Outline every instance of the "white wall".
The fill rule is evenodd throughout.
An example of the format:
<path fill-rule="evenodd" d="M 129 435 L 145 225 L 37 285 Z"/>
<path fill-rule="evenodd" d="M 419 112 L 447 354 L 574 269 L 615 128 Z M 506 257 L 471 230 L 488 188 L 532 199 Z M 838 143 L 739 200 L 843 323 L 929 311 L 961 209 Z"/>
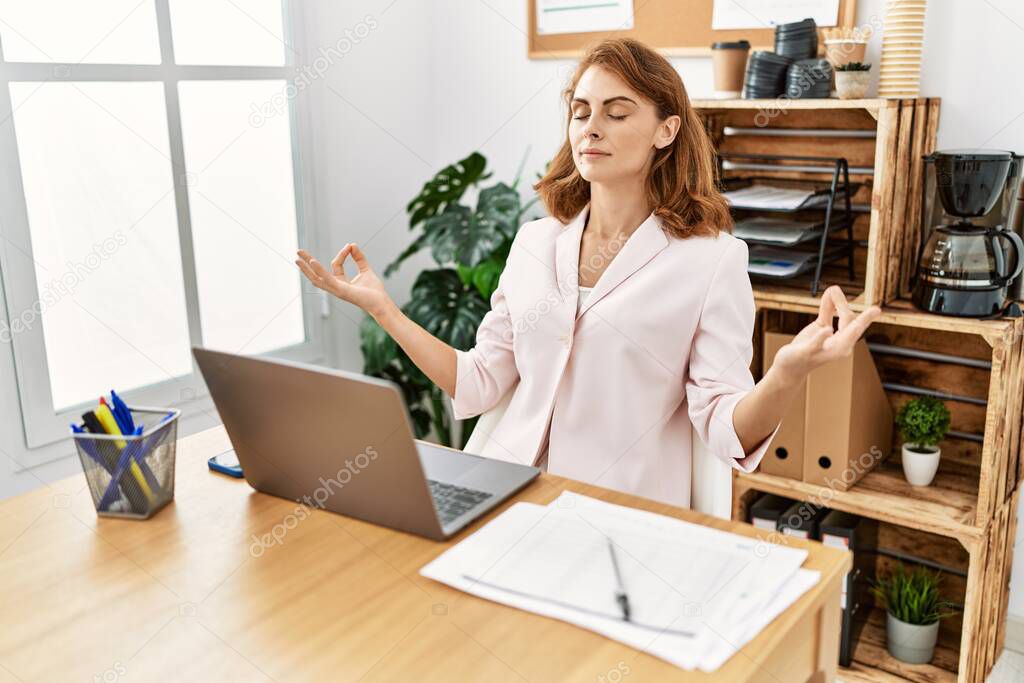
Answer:
<path fill-rule="evenodd" d="M 326 0 L 302 0 L 310 64 L 319 49 L 335 46 L 362 22 L 376 24 L 301 95 L 313 103 L 312 133 L 317 141 L 312 182 L 322 229 L 335 249 L 348 240 L 360 242 L 372 263 L 381 269 L 410 242 L 404 208 L 426 179 L 446 164 L 479 150 L 487 157 L 495 179 L 510 182 L 525 151 L 530 148 L 522 189 L 527 188 L 560 143 L 563 120 L 560 93 L 572 71 L 573 61 L 526 59 L 526 0 L 433 0 L 429 3 L 404 0 L 381 0 L 339 3 Z M 1024 90 L 1020 86 L 1018 46 L 1024 43 L 1024 7 L 1009 0 L 978 2 L 933 0 L 928 15 L 922 94 L 943 97 L 939 148 L 986 146 L 1024 151 Z M 360 314 L 346 304 L 332 303 L 335 364 L 348 369 L 361 369 L 357 330 Z M 78 465 L 70 457 L 22 476 L 12 475 L 10 459 L 0 457 L 0 498 L 74 472 Z M 692 97 L 710 96 L 712 86 L 709 59 L 674 59 Z M 0 352 L 0 415 L 17 416 L 19 406 L 8 352 Z M 1017 543 L 1010 612 L 1024 619 L 1024 544 Z M 421 254 L 387 283 L 392 295 L 405 302 L 414 275 L 430 261 Z M 859 0 L 858 23 L 878 23 L 884 11 L 884 0 Z M 22 435 L 5 421 L 0 446 L 7 454 L 17 452 Z M 867 58 L 877 66 L 880 40 L 871 44 Z"/>

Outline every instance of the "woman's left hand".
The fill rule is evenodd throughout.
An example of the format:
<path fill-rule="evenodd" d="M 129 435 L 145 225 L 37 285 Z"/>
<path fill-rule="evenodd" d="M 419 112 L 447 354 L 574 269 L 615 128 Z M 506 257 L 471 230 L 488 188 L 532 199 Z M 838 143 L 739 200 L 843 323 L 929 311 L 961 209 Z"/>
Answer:
<path fill-rule="evenodd" d="M 799 332 L 792 341 L 781 348 L 777 353 L 772 368 L 798 381 L 816 367 L 833 360 L 847 356 L 853 351 L 854 346 L 869 326 L 881 313 L 879 306 L 870 306 L 858 315 L 851 310 L 844 294 L 839 286 L 834 285 L 826 289 L 822 296 L 817 319 Z M 839 331 L 833 331 L 832 318 L 838 314 L 839 320 Z"/>

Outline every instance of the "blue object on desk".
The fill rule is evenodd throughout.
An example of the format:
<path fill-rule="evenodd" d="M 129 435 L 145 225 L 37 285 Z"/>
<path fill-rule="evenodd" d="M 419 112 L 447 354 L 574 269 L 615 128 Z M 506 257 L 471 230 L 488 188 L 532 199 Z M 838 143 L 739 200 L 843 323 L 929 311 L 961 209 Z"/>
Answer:
<path fill-rule="evenodd" d="M 237 456 L 234 450 L 229 450 L 214 456 L 208 460 L 208 467 L 212 470 L 236 478 L 244 478 L 244 473 L 238 461 Z"/>

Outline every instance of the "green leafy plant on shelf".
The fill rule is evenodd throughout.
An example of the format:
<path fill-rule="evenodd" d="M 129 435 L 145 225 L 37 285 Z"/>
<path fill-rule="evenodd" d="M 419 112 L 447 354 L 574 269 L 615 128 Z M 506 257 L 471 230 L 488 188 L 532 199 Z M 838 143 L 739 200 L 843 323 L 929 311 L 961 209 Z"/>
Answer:
<path fill-rule="evenodd" d="M 932 451 L 937 444 L 944 439 L 949 429 L 951 416 L 947 407 L 940 400 L 927 396 L 920 396 L 910 400 L 899 409 L 895 421 L 905 443 L 913 450 L 924 452 Z"/>
<path fill-rule="evenodd" d="M 872 584 L 871 591 L 881 607 L 894 617 L 905 623 L 916 625 L 928 625 L 957 614 L 953 604 L 939 597 L 942 578 L 941 572 L 933 572 L 922 566 L 916 566 L 908 571 L 902 563 L 897 563 L 893 570 L 884 575 Z"/>
<path fill-rule="evenodd" d="M 869 71 L 871 67 L 871 63 L 853 62 L 835 66 L 835 70 L 843 72 L 850 71 Z"/>
<path fill-rule="evenodd" d="M 523 164 L 510 186 L 500 182 L 478 191 L 475 208 L 460 203 L 466 192 L 491 177 L 484 155 L 474 152 L 465 158 L 444 168 L 428 181 L 406 208 L 410 218 L 410 229 L 418 234 L 413 241 L 384 271 L 385 278 L 394 274 L 406 259 L 428 248 L 438 268 L 422 271 L 413 284 L 410 301 L 401 308 L 405 314 L 432 334 L 457 349 L 467 350 L 474 345 L 477 328 L 490 308 L 489 300 L 495 289 L 523 215 L 537 200 L 522 204 L 516 189 Z M 439 442 L 447 446 L 463 447 L 476 423 L 476 418 L 464 422 L 459 445 L 453 443 L 453 428 L 444 392 L 420 371 L 405 353 L 372 317 L 366 316 L 361 324 L 360 333 L 365 373 L 393 381 L 401 387 L 418 438 L 423 438 L 433 428 Z"/>
<path fill-rule="evenodd" d="M 895 658 L 911 664 L 924 664 L 933 660 L 941 620 L 954 615 L 957 611 L 954 605 L 940 597 L 941 574 L 919 566 L 908 572 L 901 562 L 895 568 L 871 584 L 871 589 L 880 606 L 886 608 L 886 638 L 888 651 Z"/>

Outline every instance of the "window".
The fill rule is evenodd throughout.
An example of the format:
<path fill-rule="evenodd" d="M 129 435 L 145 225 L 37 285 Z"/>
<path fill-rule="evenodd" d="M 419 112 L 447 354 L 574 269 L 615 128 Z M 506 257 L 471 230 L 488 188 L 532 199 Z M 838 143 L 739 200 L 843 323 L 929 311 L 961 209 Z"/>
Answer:
<path fill-rule="evenodd" d="M 321 324 L 313 293 L 304 293 L 293 259 L 297 246 L 314 247 L 303 228 L 310 205 L 302 196 L 299 117 L 301 91 L 291 86 L 296 58 L 284 4 L 279 0 L 111 0 L 99 4 L 60 0 L 0 0 L 0 263 L 8 316 L 0 325 L 0 338 L 13 349 L 28 444 L 31 448 L 66 438 L 68 424 L 112 386 L 138 405 L 182 405 L 211 410 L 190 352 L 192 345 L 317 362 L 323 360 Z"/>

